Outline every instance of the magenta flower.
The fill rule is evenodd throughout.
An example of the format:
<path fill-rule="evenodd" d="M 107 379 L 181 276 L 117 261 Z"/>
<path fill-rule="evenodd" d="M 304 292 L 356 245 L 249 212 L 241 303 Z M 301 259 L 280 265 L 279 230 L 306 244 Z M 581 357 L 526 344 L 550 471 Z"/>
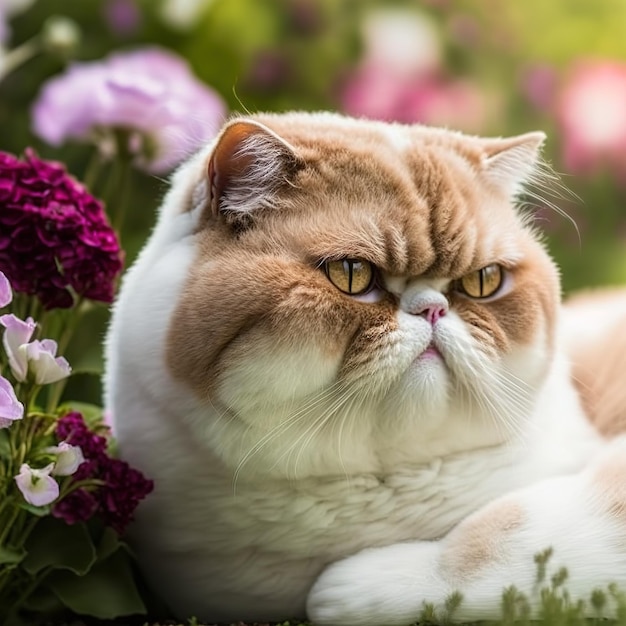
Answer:
<path fill-rule="evenodd" d="M 23 404 L 18 401 L 13 388 L 9 381 L 0 376 L 0 428 L 8 428 L 15 420 L 19 420 L 23 418 L 24 409 Z"/>
<path fill-rule="evenodd" d="M 73 479 L 77 481 L 93 478 L 103 481 L 104 485 L 94 490 L 80 489 L 73 492 L 54 507 L 53 515 L 70 523 L 88 520 L 93 514 L 98 516 L 121 535 L 132 520 L 136 506 L 153 490 L 153 482 L 145 478 L 141 472 L 132 468 L 124 461 L 109 457 L 106 450 L 107 439 L 90 431 L 80 413 L 72 412 L 59 419 L 55 433 L 61 439 L 72 445 L 79 446 L 84 456 L 84 460 L 73 475 Z"/>
<path fill-rule="evenodd" d="M 33 128 L 35 133 L 52 145 L 58 146 L 70 139 L 82 141 L 96 141 L 113 128 L 129 132 L 128 150 L 135 156 L 135 164 L 149 172 L 158 173 L 168 171 L 201 145 L 214 136 L 223 121 L 226 106 L 217 94 L 194 77 L 185 61 L 168 51 L 154 47 L 114 54 L 101 61 L 74 64 L 63 74 L 48 81 L 42 89 L 33 109 Z"/>
<path fill-rule="evenodd" d="M 0 271 L 0 308 L 7 306 L 12 300 L 12 291 L 10 283 L 6 277 L 3 272 Z"/>
<path fill-rule="evenodd" d="M 27 502 L 35 506 L 44 506 L 51 503 L 59 497 L 59 487 L 56 481 L 50 475 L 54 467 L 54 462 L 44 468 L 40 469 L 31 468 L 27 463 L 21 465 L 19 474 L 15 478 L 16 484 Z"/>
<path fill-rule="evenodd" d="M 613 61 L 592 61 L 581 63 L 575 66 L 564 87 L 558 104 L 557 117 L 563 133 L 563 158 L 568 170 L 574 173 L 583 174 L 591 173 L 603 166 L 615 172 L 617 176 L 626 180 L 626 63 Z"/>
<path fill-rule="evenodd" d="M 46 309 L 71 307 L 74 302 L 73 293 L 94 300 L 110 303 L 113 298 L 115 280 L 122 268 L 122 253 L 115 233 L 108 223 L 102 204 L 87 192 L 84 187 L 67 174 L 64 168 L 59 164 L 38 159 L 32 150 L 28 150 L 24 161 L 10 154 L 0 152 L 0 268 L 10 281 L 14 291 L 38 296 Z"/>

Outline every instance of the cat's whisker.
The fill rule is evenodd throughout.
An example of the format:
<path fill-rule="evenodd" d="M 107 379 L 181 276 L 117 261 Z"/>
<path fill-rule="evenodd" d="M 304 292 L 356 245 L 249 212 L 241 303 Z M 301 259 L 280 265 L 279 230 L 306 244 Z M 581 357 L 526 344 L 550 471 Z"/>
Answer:
<path fill-rule="evenodd" d="M 240 474 L 244 466 L 259 452 L 266 446 L 286 431 L 302 421 L 308 417 L 311 411 L 327 400 L 331 396 L 341 390 L 343 382 L 337 381 L 332 385 L 313 395 L 311 401 L 301 407 L 296 413 L 290 414 L 288 418 L 278 424 L 270 430 L 258 441 L 254 445 L 242 458 L 236 468 L 233 475 L 233 490 L 236 490 L 236 485 Z"/>

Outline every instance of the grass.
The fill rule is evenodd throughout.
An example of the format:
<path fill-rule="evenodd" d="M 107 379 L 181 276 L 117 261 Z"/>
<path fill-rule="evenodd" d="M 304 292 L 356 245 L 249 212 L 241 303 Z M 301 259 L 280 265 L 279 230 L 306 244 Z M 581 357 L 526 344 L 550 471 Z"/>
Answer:
<path fill-rule="evenodd" d="M 563 567 L 547 581 L 546 565 L 551 556 L 551 549 L 534 556 L 537 569 L 537 590 L 539 605 L 536 614 L 531 617 L 531 605 L 528 597 L 513 587 L 509 587 L 503 590 L 501 599 L 502 617 L 498 620 L 459 623 L 454 619 L 454 615 L 463 602 L 461 593 L 454 593 L 447 600 L 443 611 L 438 613 L 432 605 L 425 605 L 417 624 L 419 626 L 445 625 L 454 623 L 460 626 L 626 626 L 626 593 L 616 585 L 610 585 L 604 589 L 593 589 L 586 600 L 572 600 L 567 590 L 567 572 Z M 62 626 L 166 626 L 217 626 L 201 622 L 193 616 L 185 622 L 168 621 L 164 622 L 154 622 L 141 620 L 130 622 L 119 621 L 111 622 L 100 622 L 76 620 Z M 293 620 L 273 624 L 263 623 L 245 624 L 240 622 L 229 626 L 315 626 L 305 621 Z M 612 618 L 600 617 L 607 606 L 611 607 Z M 383 622 L 378 626 L 387 626 Z"/>

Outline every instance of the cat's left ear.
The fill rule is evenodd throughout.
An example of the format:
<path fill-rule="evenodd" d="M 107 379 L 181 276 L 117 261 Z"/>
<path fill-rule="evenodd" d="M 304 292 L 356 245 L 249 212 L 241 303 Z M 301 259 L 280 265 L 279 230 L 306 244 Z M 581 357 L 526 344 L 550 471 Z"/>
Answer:
<path fill-rule="evenodd" d="M 289 144 L 266 126 L 253 120 L 243 118 L 234 120 L 225 126 L 217 140 L 207 166 L 210 211 L 213 218 L 223 214 L 232 220 L 263 208 L 270 208 L 274 206 L 278 192 L 285 187 L 302 164 Z"/>
<path fill-rule="evenodd" d="M 481 140 L 483 154 L 481 167 L 483 175 L 487 178 L 488 182 L 500 189 L 510 197 L 517 195 L 522 189 L 524 185 L 531 180 L 539 165 L 541 149 L 547 136 L 541 131 L 536 131 L 509 138 L 489 139 Z"/>

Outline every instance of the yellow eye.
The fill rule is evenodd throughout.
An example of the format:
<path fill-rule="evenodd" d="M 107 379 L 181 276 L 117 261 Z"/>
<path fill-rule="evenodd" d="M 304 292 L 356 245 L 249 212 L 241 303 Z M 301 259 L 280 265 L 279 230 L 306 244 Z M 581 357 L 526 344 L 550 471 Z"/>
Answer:
<path fill-rule="evenodd" d="M 331 283 L 344 293 L 352 295 L 359 295 L 368 291 L 372 284 L 374 276 L 374 270 L 372 264 L 366 261 L 354 259 L 342 259 L 344 260 L 330 261 L 325 261 L 325 272 Z"/>
<path fill-rule="evenodd" d="M 502 267 L 497 264 L 492 264 L 473 272 L 461 278 L 458 283 L 460 291 L 473 298 L 485 298 L 494 295 L 502 285 L 504 277 L 504 273 Z"/>

